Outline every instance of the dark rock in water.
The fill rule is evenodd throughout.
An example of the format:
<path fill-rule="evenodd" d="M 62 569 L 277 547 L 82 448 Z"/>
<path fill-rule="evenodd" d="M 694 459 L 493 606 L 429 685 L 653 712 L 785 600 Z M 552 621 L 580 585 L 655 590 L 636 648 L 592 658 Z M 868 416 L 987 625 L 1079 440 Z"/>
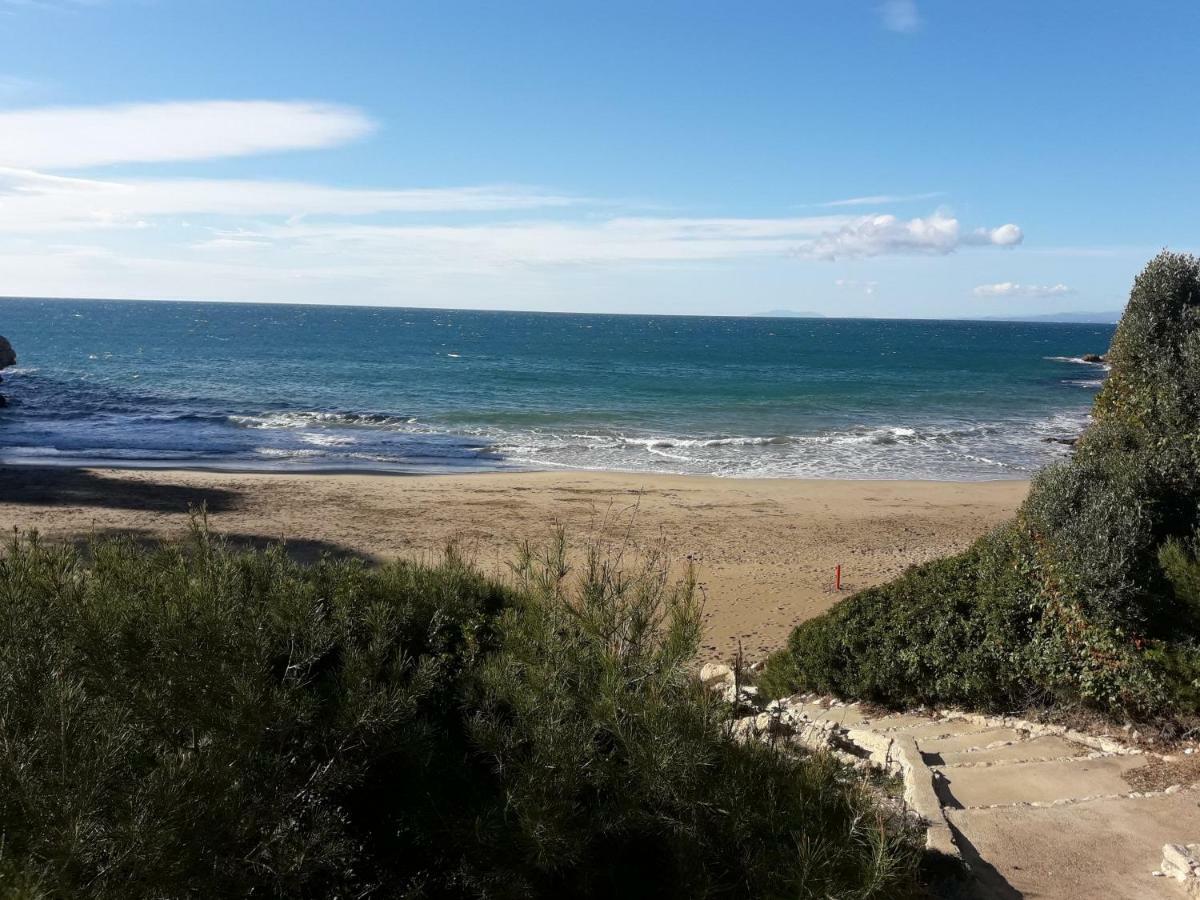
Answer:
<path fill-rule="evenodd" d="M 10 343 L 6 338 L 0 336 L 0 369 L 6 368 L 14 365 L 18 362 L 15 352 Z M 0 408 L 7 406 L 7 399 L 0 393 Z"/>
<path fill-rule="evenodd" d="M 1042 441 L 1048 443 L 1056 443 L 1074 447 L 1080 438 L 1076 436 L 1060 437 L 1058 436 L 1048 436 L 1042 438 Z"/>
<path fill-rule="evenodd" d="M 1080 358 L 1085 362 L 1092 363 L 1104 363 L 1105 359 L 1103 355 L 1099 354 L 1090 353 L 1082 355 Z"/>

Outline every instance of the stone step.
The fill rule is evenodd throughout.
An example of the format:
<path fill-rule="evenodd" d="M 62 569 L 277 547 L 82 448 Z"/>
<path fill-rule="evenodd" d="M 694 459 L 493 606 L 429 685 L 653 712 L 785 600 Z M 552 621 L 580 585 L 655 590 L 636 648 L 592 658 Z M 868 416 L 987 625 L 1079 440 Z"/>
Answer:
<path fill-rule="evenodd" d="M 871 721 L 871 727 L 877 730 L 889 732 L 894 731 L 906 731 L 916 728 L 933 725 L 950 724 L 927 715 L 907 713 L 896 713 L 877 718 Z M 963 723 L 965 728 L 968 723 Z"/>
<path fill-rule="evenodd" d="M 994 726 L 983 724 L 978 724 L 960 720 L 938 719 L 925 718 L 914 724 L 903 724 L 886 729 L 891 733 L 901 733 L 910 736 L 919 741 L 934 739 L 947 736 L 973 734 L 989 730 Z M 871 726 L 879 729 L 883 728 L 886 720 L 878 720 Z"/>
<path fill-rule="evenodd" d="M 1177 794 L 1087 801 L 1067 806 L 949 810 L 945 811 L 967 862 L 984 883 L 998 883 L 1008 890 L 995 891 L 994 896 L 1074 900 L 1078 898 L 1110 898 L 1114 900 L 1141 900 L 1148 897 L 1182 900 L 1184 893 L 1176 881 L 1150 875 L 1159 868 L 1164 844 L 1182 841 L 1200 834 L 1200 795 L 1187 789 Z M 983 853 L 987 861 L 979 860 L 977 850 Z"/>
<path fill-rule="evenodd" d="M 1020 762 L 1050 761 L 1086 755 L 1094 751 L 1057 736 L 1044 736 L 1017 741 L 996 747 L 981 749 L 934 753 L 922 752 L 927 765 L 943 767 L 950 766 L 989 766 Z"/>
<path fill-rule="evenodd" d="M 1147 759 L 1142 756 L 1106 756 L 1097 758 L 1084 757 L 1046 762 L 1019 762 L 993 767 L 933 766 L 939 798 L 947 808 L 968 808 L 1030 804 L 1043 804 L 1131 793 L 1133 789 L 1122 777 L 1124 773 L 1146 765 Z"/>
<path fill-rule="evenodd" d="M 983 749 L 993 744 L 1014 742 L 1022 740 L 1027 736 L 1013 729 L 1001 727 L 926 737 L 916 736 L 917 743 L 922 753 L 936 754 Z"/>
<path fill-rule="evenodd" d="M 860 727 L 870 722 L 870 719 L 857 704 L 827 707 L 817 703 L 791 704 L 792 709 L 797 710 L 810 720 L 816 722 L 831 721 L 846 727 Z"/>

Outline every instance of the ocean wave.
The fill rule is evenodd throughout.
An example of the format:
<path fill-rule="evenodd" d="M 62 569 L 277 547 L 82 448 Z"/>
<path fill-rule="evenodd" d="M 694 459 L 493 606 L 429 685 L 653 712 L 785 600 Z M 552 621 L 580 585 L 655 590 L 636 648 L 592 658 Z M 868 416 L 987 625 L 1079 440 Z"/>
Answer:
<path fill-rule="evenodd" d="M 635 438 L 621 436 L 620 440 L 624 445 L 644 447 L 649 450 L 667 448 L 699 448 L 733 446 L 752 446 L 783 445 L 795 442 L 793 437 L 784 435 L 775 435 L 760 437 L 724 437 L 702 438 L 663 437 Z"/>
<path fill-rule="evenodd" d="M 1042 358 L 1048 361 L 1064 362 L 1075 364 L 1093 366 L 1107 371 L 1111 371 L 1111 365 L 1104 361 L 1090 360 L 1074 356 L 1048 356 Z"/>
<path fill-rule="evenodd" d="M 149 408 L 86 413 L 87 425 L 40 418 L 25 434 L 9 433 L 13 446 L 2 452 L 5 459 L 31 462 L 105 460 L 216 467 L 312 470 L 358 468 L 412 471 L 461 471 L 465 469 L 560 468 L 751 477 L 923 478 L 952 479 L 1023 477 L 1071 450 L 1064 444 L 1045 439 L 1077 436 L 1087 424 L 1086 410 L 1072 410 L 1043 418 L 870 422 L 796 433 L 697 433 L 575 426 L 516 428 L 493 424 L 436 425 L 396 413 L 308 410 L 274 410 L 228 413 L 176 398 Z"/>
<path fill-rule="evenodd" d="M 294 429 L 316 427 L 382 428 L 403 428 L 420 425 L 415 417 L 389 414 L 309 411 L 285 411 L 252 415 L 231 415 L 227 417 L 228 421 L 240 427 L 259 429 Z"/>
<path fill-rule="evenodd" d="M 1071 450 L 1065 445 L 1046 442 L 1046 436 L 1079 435 L 1089 420 L 1083 409 L 1035 420 L 862 425 L 807 434 L 740 435 L 682 435 L 538 431 L 496 435 L 492 449 L 502 457 L 523 464 L 540 467 L 708 474 L 735 477 L 874 477 L 961 478 L 982 477 L 1022 477 Z"/>

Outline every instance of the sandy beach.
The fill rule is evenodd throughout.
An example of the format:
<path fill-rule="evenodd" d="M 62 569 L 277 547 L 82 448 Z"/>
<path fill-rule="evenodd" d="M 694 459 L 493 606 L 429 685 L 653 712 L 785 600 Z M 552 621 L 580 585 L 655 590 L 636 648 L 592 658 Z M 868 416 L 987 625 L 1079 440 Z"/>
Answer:
<path fill-rule="evenodd" d="M 380 560 L 392 557 L 433 558 L 453 539 L 485 570 L 503 573 L 519 539 L 545 540 L 559 521 L 576 541 L 597 533 L 609 539 L 629 533 L 637 543 L 664 542 L 676 560 L 696 559 L 706 600 L 706 658 L 728 658 L 741 640 L 746 654 L 754 659 L 779 646 L 793 624 L 824 611 L 839 597 L 831 589 L 836 564 L 843 565 L 843 584 L 850 589 L 878 584 L 912 564 L 954 551 L 1011 515 L 1028 490 L 1024 481 L 972 482 L 761 480 L 609 473 L 549 472 L 438 476 L 239 474 L 193 471 L 69 469 L 11 467 L 0 470 L 0 527 L 36 529 L 51 539 L 77 539 L 88 534 L 129 533 L 145 538 L 180 536 L 187 527 L 189 506 L 206 505 L 212 528 L 253 545 L 283 538 L 296 556 L 311 559 L 326 551 Z"/>

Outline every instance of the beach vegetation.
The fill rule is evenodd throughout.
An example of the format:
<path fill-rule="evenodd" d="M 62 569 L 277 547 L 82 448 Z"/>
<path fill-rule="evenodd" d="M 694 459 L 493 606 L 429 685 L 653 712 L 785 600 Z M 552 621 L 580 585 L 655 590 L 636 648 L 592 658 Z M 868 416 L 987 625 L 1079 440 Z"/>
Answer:
<path fill-rule="evenodd" d="M 733 738 L 730 707 L 698 684 L 693 671 L 701 620 L 691 580 L 672 581 L 661 558 L 642 553 L 638 563 L 592 548 L 572 567 L 561 536 L 541 551 L 525 547 L 506 580 L 484 577 L 451 548 L 437 565 L 325 559 L 311 566 L 294 562 L 280 549 L 239 552 L 199 526 L 186 544 L 147 546 L 125 539 L 99 541 L 83 549 L 18 536 L 0 556 L 0 895 L 8 897 L 290 897 L 535 898 L 541 897 L 888 898 L 915 895 L 920 838 L 855 772 L 822 753 L 802 753 Z"/>
<path fill-rule="evenodd" d="M 1017 517 L 956 556 L 914 567 L 892 582 L 860 592 L 792 632 L 787 648 L 771 659 L 760 683 L 774 696 L 809 688 L 888 704 L 951 703 L 1004 712 L 1030 705 L 1055 706 L 1081 704 L 1117 717 L 1186 719 L 1200 714 L 1200 652 L 1200 566 L 1196 561 L 1200 520 L 1200 259 L 1166 251 L 1153 259 L 1137 279 L 1107 355 L 1112 372 L 1097 396 L 1092 421 L 1070 458 L 1039 472 Z"/>

